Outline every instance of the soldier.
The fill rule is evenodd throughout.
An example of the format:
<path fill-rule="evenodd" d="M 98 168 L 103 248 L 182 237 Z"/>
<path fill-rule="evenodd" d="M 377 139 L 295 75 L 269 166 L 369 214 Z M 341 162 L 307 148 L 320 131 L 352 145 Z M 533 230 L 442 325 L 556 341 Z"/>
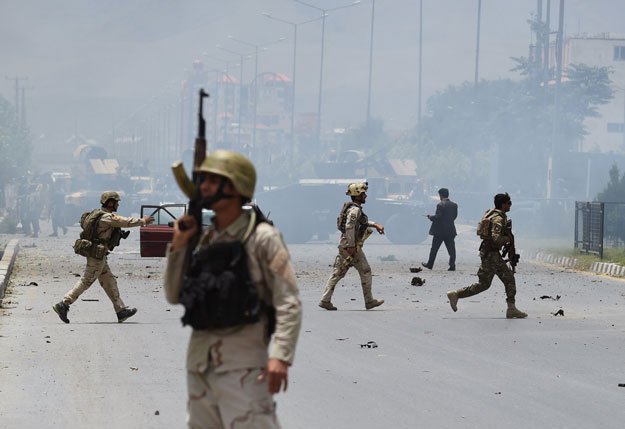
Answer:
<path fill-rule="evenodd" d="M 374 299 L 372 293 L 372 278 L 371 269 L 362 248 L 364 241 L 371 233 L 370 227 L 375 228 L 379 234 L 384 234 L 384 227 L 368 219 L 367 215 L 362 211 L 362 205 L 366 202 L 368 186 L 368 182 L 350 183 L 346 194 L 351 197 L 351 201 L 345 203 L 337 219 L 337 226 L 341 234 L 338 247 L 339 251 L 334 263 L 334 270 L 326 285 L 319 307 L 333 311 L 338 309 L 332 304 L 331 299 L 336 285 L 346 274 L 350 267 L 355 267 L 360 276 L 366 310 L 372 309 L 383 304 L 384 300 Z"/>
<path fill-rule="evenodd" d="M 83 232 L 75 245 L 75 252 L 87 257 L 87 264 L 83 276 L 71 290 L 67 292 L 62 301 L 52 307 L 64 323 L 70 322 L 67 316 L 70 305 L 76 301 L 80 295 L 88 289 L 97 279 L 113 304 L 119 324 L 136 313 L 138 309 L 126 307 L 120 296 L 116 279 L 108 266 L 107 257 L 111 250 L 119 244 L 121 238 L 125 238 L 128 232 L 121 231 L 121 227 L 132 227 L 149 225 L 155 220 L 152 216 L 144 216 L 143 218 L 123 217 L 116 214 L 121 199 L 117 192 L 107 191 L 102 194 L 100 200 L 101 208 L 83 214 L 81 221 Z M 91 241 L 91 245 L 84 249 L 78 249 L 79 242 Z"/>
<path fill-rule="evenodd" d="M 65 212 L 66 208 L 65 203 L 65 194 L 62 186 L 60 182 L 52 182 L 51 191 L 52 194 L 50 200 L 50 215 L 53 231 L 49 236 L 52 237 L 58 237 L 58 227 L 62 229 L 64 236 L 67 232 L 67 229 L 65 219 Z"/>
<path fill-rule="evenodd" d="M 478 225 L 478 234 L 482 240 L 480 247 L 481 264 L 477 274 L 479 281 L 467 287 L 447 292 L 447 296 L 452 310 L 456 313 L 458 299 L 465 298 L 478 294 L 488 289 L 491 285 L 493 277 L 497 275 L 504 284 L 506 295 L 507 309 L 506 318 L 526 318 L 527 314 L 517 309 L 515 305 L 516 288 L 514 274 L 500 253 L 502 247 L 509 244 L 513 238 L 511 228 L 506 213 L 510 211 L 512 203 L 509 195 L 499 193 L 494 198 L 495 208 L 487 211 Z"/>
<path fill-rule="evenodd" d="M 242 206 L 252 199 L 256 182 L 256 172 L 252 163 L 240 153 L 219 149 L 206 157 L 198 171 L 203 175 L 200 190 L 203 207 L 212 209 L 215 214 L 210 227 L 204 233 L 191 259 L 191 270 L 185 271 L 185 260 L 190 240 L 198 231 L 198 226 L 193 216 L 183 216 L 175 222 L 173 240 L 168 249 L 165 283 L 166 300 L 172 304 L 182 303 L 186 310 L 183 321 L 193 327 L 186 358 L 188 399 L 187 406 L 187 423 L 189 428 L 279 428 L 273 395 L 287 389 L 288 369 L 292 363 L 301 324 L 302 311 L 294 272 L 287 249 L 278 230 L 263 219 L 262 214 L 254 209 L 244 210 Z M 259 310 L 247 313 L 218 310 L 233 307 L 233 301 L 240 301 L 243 293 L 261 302 Z M 210 274 L 215 265 L 229 267 L 236 262 L 232 258 L 223 256 L 234 248 L 243 249 L 236 263 L 245 265 L 222 273 L 216 278 Z M 198 278 L 191 274 L 197 267 L 205 277 Z M 189 291 L 193 288 L 200 295 L 212 297 L 203 300 Z M 224 298 L 227 291 L 233 292 L 232 300 Z M 201 258 L 212 251 L 216 258 Z M 212 294 L 215 289 L 219 290 L 219 297 Z"/>

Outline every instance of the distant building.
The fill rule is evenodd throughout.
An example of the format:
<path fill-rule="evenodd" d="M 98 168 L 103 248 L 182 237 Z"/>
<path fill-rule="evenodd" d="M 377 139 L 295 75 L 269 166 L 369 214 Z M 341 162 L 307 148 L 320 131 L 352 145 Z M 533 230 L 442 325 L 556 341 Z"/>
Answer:
<path fill-rule="evenodd" d="M 563 52 L 563 61 L 565 70 L 570 64 L 585 64 L 591 66 L 609 67 L 612 72 L 609 76 L 613 83 L 614 97 L 609 103 L 598 108 L 599 117 L 586 119 L 585 124 L 589 134 L 585 138 L 580 148 L 580 152 L 596 152 L 607 153 L 611 152 L 625 154 L 625 36 L 618 36 L 608 33 L 597 35 L 581 35 L 570 37 L 565 40 Z"/>

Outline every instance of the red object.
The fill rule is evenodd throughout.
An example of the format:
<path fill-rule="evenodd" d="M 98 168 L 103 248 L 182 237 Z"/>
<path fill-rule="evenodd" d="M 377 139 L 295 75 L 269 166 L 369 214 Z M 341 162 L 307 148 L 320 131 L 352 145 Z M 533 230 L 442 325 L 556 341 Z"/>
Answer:
<path fill-rule="evenodd" d="M 141 257 L 164 257 L 166 253 L 167 244 L 171 242 L 173 235 L 173 222 L 179 217 L 186 214 L 186 204 L 166 204 L 164 205 L 141 205 L 141 217 L 148 215 L 154 217 L 155 221 L 150 225 L 140 227 L 140 253 Z"/>

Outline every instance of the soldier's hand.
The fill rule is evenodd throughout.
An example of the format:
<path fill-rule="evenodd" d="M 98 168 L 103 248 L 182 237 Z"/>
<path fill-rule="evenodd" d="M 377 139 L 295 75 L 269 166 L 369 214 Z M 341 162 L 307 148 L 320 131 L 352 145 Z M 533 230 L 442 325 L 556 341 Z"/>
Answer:
<path fill-rule="evenodd" d="M 345 249 L 349 256 L 354 256 L 356 252 L 356 247 L 348 247 Z"/>
<path fill-rule="evenodd" d="M 383 235 L 385 232 L 385 230 L 383 226 L 378 224 L 374 224 L 374 226 L 379 234 Z"/>
<path fill-rule="evenodd" d="M 189 215 L 184 215 L 176 220 L 174 223 L 172 243 L 171 250 L 177 250 L 185 246 L 190 240 L 198 231 L 198 226 L 196 221 L 194 217 Z M 181 224 L 185 225 L 181 229 Z"/>
<path fill-rule="evenodd" d="M 259 380 L 267 379 L 268 390 L 270 394 L 276 394 L 282 391 L 286 391 L 288 387 L 288 364 L 281 360 L 273 358 L 268 361 L 267 367 L 263 373 L 259 376 Z"/>
<path fill-rule="evenodd" d="M 151 216 L 147 216 L 147 215 L 143 217 L 143 219 L 145 223 L 145 225 L 149 225 L 153 223 L 155 219 Z"/>

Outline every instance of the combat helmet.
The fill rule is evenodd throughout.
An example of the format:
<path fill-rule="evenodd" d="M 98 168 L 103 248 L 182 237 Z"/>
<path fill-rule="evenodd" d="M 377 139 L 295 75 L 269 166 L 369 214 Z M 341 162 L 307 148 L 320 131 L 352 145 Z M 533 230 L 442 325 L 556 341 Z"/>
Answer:
<path fill-rule="evenodd" d="M 351 196 L 356 196 L 360 195 L 364 193 L 368 190 L 368 182 L 359 182 L 355 183 L 350 183 L 347 190 L 346 195 Z"/>
<path fill-rule="evenodd" d="M 103 205 L 107 203 L 107 201 L 112 199 L 118 202 L 122 201 L 121 200 L 119 193 L 118 193 L 114 191 L 107 191 L 103 193 L 102 194 L 100 200 L 101 205 Z"/>
<path fill-rule="evenodd" d="M 243 196 L 250 199 L 253 197 L 256 183 L 256 171 L 254 166 L 251 161 L 241 154 L 233 151 L 225 150 L 216 150 L 208 155 L 200 166 L 196 171 L 216 174 L 228 178 L 232 183 L 235 189 Z"/>

